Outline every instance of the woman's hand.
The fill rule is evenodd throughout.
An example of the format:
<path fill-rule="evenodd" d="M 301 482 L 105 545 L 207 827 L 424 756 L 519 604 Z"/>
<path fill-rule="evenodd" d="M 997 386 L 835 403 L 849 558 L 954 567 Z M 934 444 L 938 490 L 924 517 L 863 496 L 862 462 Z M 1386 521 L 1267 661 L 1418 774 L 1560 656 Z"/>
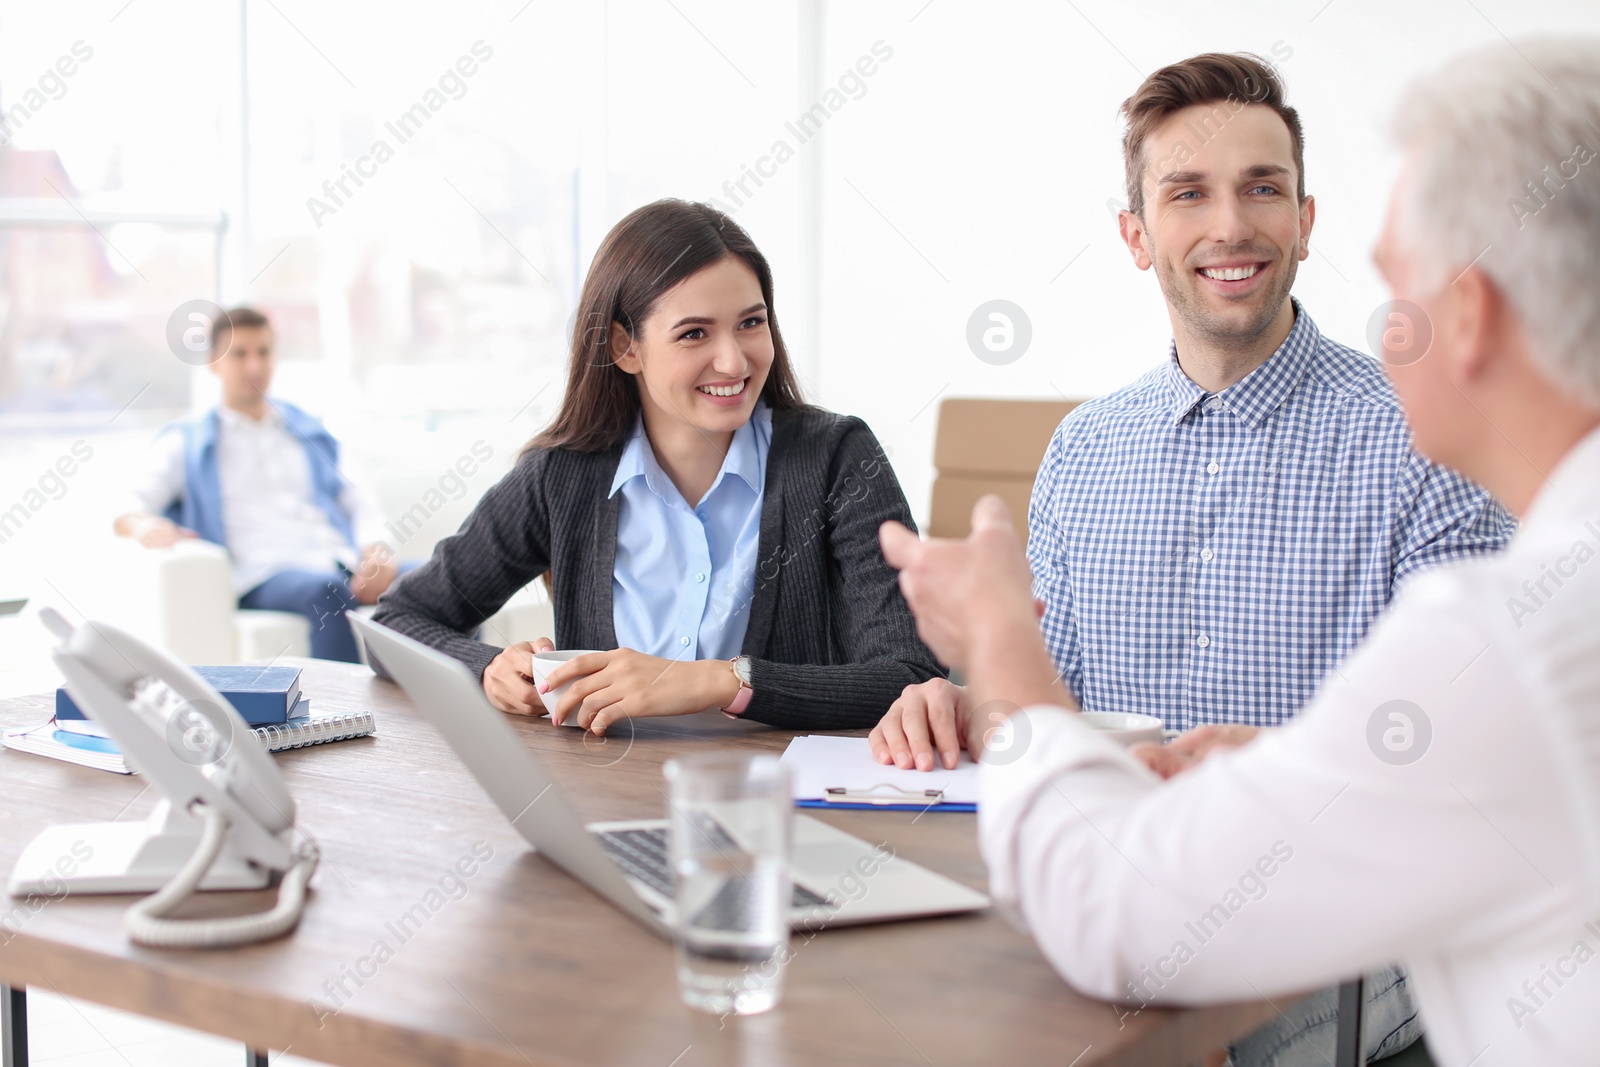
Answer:
<path fill-rule="evenodd" d="M 527 672 L 531 667 L 531 656 L 536 652 L 554 651 L 554 643 L 547 637 L 531 642 L 518 642 L 502 650 L 485 669 L 482 676 L 482 687 L 491 704 L 501 711 L 521 715 L 542 715 L 546 710 L 532 678 Z"/>
<path fill-rule="evenodd" d="M 549 672 L 540 691 L 547 691 L 571 682 L 551 717 L 558 726 L 576 714 L 575 723 L 601 736 L 610 725 L 629 718 L 686 714 L 729 705 L 738 695 L 739 684 L 728 663 L 722 660 L 688 661 L 669 660 L 625 648 L 579 656 Z"/>

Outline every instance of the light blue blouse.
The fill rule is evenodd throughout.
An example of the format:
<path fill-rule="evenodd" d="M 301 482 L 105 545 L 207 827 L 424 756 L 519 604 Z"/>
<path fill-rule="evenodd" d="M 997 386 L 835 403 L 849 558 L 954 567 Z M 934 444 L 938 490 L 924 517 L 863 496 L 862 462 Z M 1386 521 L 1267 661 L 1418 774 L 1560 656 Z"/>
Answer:
<path fill-rule="evenodd" d="M 618 646 L 674 660 L 726 659 L 740 655 L 754 591 L 766 462 L 771 442 L 771 411 L 763 402 L 757 404 L 749 421 L 735 433 L 719 474 L 699 504 L 692 509 L 659 465 L 641 421 L 623 452 L 609 495 L 620 493 L 617 544 L 613 576 L 613 619 Z"/>

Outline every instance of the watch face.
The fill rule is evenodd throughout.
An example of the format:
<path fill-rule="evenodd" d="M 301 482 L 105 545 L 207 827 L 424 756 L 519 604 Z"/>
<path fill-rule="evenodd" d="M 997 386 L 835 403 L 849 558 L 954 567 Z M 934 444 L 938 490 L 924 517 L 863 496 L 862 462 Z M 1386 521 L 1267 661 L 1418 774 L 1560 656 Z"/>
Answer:
<path fill-rule="evenodd" d="M 742 685 L 747 686 L 751 686 L 750 667 L 750 661 L 748 656 L 739 656 L 734 661 L 734 671 Z"/>

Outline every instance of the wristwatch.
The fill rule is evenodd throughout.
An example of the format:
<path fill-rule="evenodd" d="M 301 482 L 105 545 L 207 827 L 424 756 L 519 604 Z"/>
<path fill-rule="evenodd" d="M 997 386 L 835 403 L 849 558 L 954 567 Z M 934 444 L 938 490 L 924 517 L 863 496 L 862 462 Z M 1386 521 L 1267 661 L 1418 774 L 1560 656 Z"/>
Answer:
<path fill-rule="evenodd" d="M 747 655 L 730 658 L 730 667 L 740 687 L 736 696 L 732 702 L 721 709 L 730 717 L 737 717 L 747 708 L 753 694 L 750 677 L 750 659 Z"/>

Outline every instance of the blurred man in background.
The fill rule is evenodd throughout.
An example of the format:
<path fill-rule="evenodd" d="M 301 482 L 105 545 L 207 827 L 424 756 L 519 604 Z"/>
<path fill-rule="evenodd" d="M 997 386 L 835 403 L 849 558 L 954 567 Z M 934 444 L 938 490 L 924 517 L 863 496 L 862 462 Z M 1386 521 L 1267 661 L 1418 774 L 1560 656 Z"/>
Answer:
<path fill-rule="evenodd" d="M 197 419 L 168 426 L 155 438 L 145 472 L 133 487 L 133 501 L 115 521 L 116 532 L 152 548 L 169 547 L 182 538 L 203 538 L 229 550 L 240 608 L 298 612 L 311 623 L 311 653 L 318 658 L 355 662 L 359 657 L 345 613 L 357 604 L 374 604 L 396 578 L 397 568 L 384 536 L 383 518 L 372 493 L 352 478 L 336 441 L 317 418 L 268 394 L 276 366 L 274 329 L 266 316 L 253 308 L 241 307 L 221 313 L 211 326 L 209 367 L 221 382 L 222 403 Z"/>

